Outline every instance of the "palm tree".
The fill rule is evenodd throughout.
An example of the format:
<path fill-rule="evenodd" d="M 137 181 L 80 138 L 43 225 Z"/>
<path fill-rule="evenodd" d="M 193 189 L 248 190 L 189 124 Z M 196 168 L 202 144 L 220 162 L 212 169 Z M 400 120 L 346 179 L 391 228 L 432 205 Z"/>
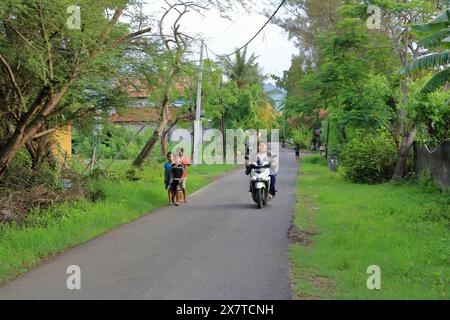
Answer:
<path fill-rule="evenodd" d="M 259 58 L 253 53 L 247 60 L 247 47 L 242 51 L 237 51 L 235 59 L 232 60 L 231 57 L 227 57 L 221 58 L 221 63 L 224 69 L 225 75 L 231 80 L 236 82 L 238 88 L 242 88 L 250 84 L 257 83 L 261 83 L 264 78 L 261 74 L 259 64 L 255 61 Z"/>
<path fill-rule="evenodd" d="M 413 28 L 420 33 L 426 34 L 426 36 L 417 43 L 422 47 L 432 49 L 434 50 L 434 52 L 419 58 L 414 61 L 401 70 L 401 73 L 405 74 L 432 68 L 439 68 L 440 70 L 426 85 L 423 89 L 424 93 L 432 92 L 445 85 L 450 81 L 450 49 L 450 23 L 450 8 L 448 8 L 432 21 L 427 24 L 417 25 Z M 437 51 L 440 49 L 445 49 L 441 51 Z"/>

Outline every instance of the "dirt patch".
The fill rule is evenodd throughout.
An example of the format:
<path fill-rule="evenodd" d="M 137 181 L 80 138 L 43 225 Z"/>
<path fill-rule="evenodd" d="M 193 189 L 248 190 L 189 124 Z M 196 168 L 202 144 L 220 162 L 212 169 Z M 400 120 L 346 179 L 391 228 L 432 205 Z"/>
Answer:
<path fill-rule="evenodd" d="M 310 197 L 302 196 L 298 196 L 296 199 L 296 203 L 298 204 L 302 204 L 304 207 L 312 209 L 317 209 L 315 208 L 314 207 L 314 201 Z"/>
<path fill-rule="evenodd" d="M 307 281 L 311 283 L 317 291 L 322 292 L 331 292 L 333 289 L 333 284 L 331 279 L 326 277 L 323 277 L 318 275 L 314 275 L 309 277 L 308 277 Z M 322 300 L 326 299 L 324 297 L 320 297 L 316 295 L 308 295 L 301 293 L 297 293 L 295 294 L 295 298 L 296 300 L 307 301 L 315 301 Z"/>
<path fill-rule="evenodd" d="M 288 234 L 289 240 L 290 238 L 291 243 L 304 247 L 309 247 L 312 245 L 313 241 L 313 237 L 319 235 L 318 233 L 300 230 L 298 227 L 292 224 L 289 230 Z"/>

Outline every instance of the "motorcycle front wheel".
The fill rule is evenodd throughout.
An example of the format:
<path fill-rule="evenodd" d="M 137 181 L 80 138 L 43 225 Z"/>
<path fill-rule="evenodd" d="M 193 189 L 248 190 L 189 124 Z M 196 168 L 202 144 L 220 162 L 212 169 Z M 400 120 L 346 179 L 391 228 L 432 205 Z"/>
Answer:
<path fill-rule="evenodd" d="M 263 189 L 257 189 L 255 192 L 255 202 L 257 203 L 258 209 L 262 209 L 263 205 Z"/>
<path fill-rule="evenodd" d="M 266 188 L 263 192 L 263 205 L 266 206 L 268 205 L 269 199 L 269 193 Z"/>

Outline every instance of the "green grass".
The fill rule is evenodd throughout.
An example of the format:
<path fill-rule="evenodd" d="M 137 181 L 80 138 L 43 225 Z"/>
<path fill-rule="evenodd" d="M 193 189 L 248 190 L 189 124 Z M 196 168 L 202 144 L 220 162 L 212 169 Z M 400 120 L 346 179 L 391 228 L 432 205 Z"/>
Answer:
<path fill-rule="evenodd" d="M 83 200 L 76 203 L 59 205 L 50 209 L 42 210 L 37 209 L 29 215 L 26 221 L 20 225 L 0 225 L 0 283 L 4 283 L 31 269 L 45 259 L 87 241 L 119 226 L 133 221 L 157 208 L 166 205 L 168 200 L 163 184 L 163 167 L 152 169 L 146 168 L 137 175 L 142 179 L 136 182 L 132 182 L 125 179 L 125 173 L 129 166 L 129 161 L 118 161 L 113 168 L 119 175 L 114 181 L 102 180 L 91 183 L 90 188 L 103 191 L 106 198 L 95 203 Z M 226 165 L 206 166 L 191 167 L 189 171 L 188 192 L 192 193 L 211 182 L 214 178 L 233 168 L 233 166 Z"/>
<path fill-rule="evenodd" d="M 450 263 L 450 248 L 449 225 L 450 201 L 449 195 L 417 185 L 409 184 L 385 184 L 373 186 L 351 184 L 338 175 L 331 172 L 315 158 L 306 158 L 302 164 L 298 185 L 296 214 L 294 223 L 300 230 L 316 233 L 310 246 L 291 245 L 290 255 L 291 265 L 291 275 L 296 298 L 343 299 L 449 299 Z M 381 268 L 381 290 L 369 290 L 366 284 L 370 275 L 366 273 L 368 266 L 377 265 Z"/>

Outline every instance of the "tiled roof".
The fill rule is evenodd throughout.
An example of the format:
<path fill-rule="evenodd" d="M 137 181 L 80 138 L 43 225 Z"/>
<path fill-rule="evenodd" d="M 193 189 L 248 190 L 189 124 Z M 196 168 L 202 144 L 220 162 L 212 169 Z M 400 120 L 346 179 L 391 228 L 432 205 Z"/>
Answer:
<path fill-rule="evenodd" d="M 115 87 L 126 94 L 129 98 L 148 98 L 151 92 L 155 90 L 158 84 L 154 84 L 153 86 L 150 86 L 147 80 L 130 77 L 125 77 L 115 81 Z M 179 79 L 173 84 L 173 88 L 176 90 L 179 95 L 183 95 L 187 89 L 193 86 L 190 79 L 187 78 L 183 79 Z M 162 86 L 162 82 L 158 85 Z"/>
<path fill-rule="evenodd" d="M 135 78 L 122 78 L 116 83 L 116 87 L 120 89 L 122 92 L 126 93 L 128 97 L 133 98 L 145 98 L 149 97 L 150 93 L 150 89 L 149 89 L 148 85 L 145 84 L 145 82 Z"/>
<path fill-rule="evenodd" d="M 160 121 L 160 108 L 128 108 L 119 113 L 115 113 L 109 118 L 110 122 L 117 123 L 145 123 L 147 122 L 152 123 Z M 180 109 L 173 107 L 169 107 L 169 121 L 173 118 Z"/>

